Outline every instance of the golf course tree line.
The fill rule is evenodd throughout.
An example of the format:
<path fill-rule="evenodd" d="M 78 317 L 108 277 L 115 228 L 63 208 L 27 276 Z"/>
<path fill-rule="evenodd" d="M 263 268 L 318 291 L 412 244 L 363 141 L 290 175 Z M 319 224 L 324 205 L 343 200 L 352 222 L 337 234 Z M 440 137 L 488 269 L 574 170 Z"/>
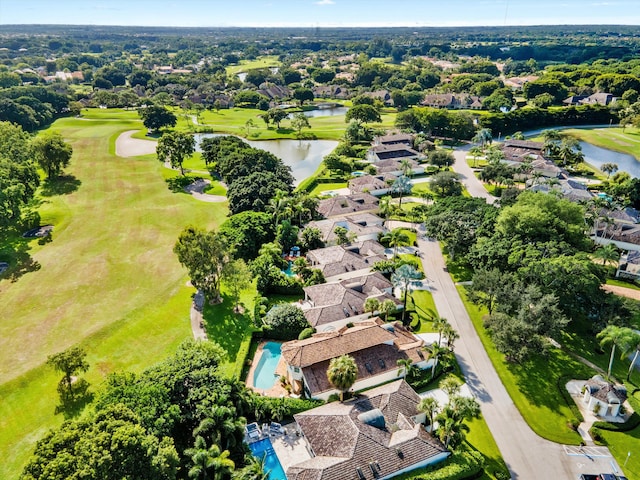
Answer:
<path fill-rule="evenodd" d="M 95 404 L 82 417 L 68 421 L 50 431 L 37 443 L 34 453 L 21 475 L 21 480 L 70 479 L 120 480 L 124 478 L 138 478 L 165 480 L 193 478 L 245 479 L 264 478 L 254 476 L 262 471 L 261 461 L 253 457 L 244 443 L 244 427 L 247 422 L 277 421 L 318 404 L 312 401 L 284 398 L 273 399 L 255 394 L 237 380 L 227 378 L 218 371 L 218 366 L 224 357 L 224 352 L 216 343 L 187 341 L 169 358 L 139 374 L 127 372 L 111 374 L 96 394 Z"/>
<path fill-rule="evenodd" d="M 605 281 L 606 269 L 592 259 L 593 244 L 586 234 L 584 206 L 544 193 L 523 192 L 499 208 L 485 204 L 483 200 L 454 197 L 442 199 L 426 209 L 425 223 L 427 234 L 443 241 L 451 257 L 458 265 L 464 265 L 472 271 L 472 285 L 468 287 L 469 298 L 488 310 L 485 325 L 497 348 L 511 362 L 522 363 L 537 355 L 541 355 L 549 345 L 547 338 L 562 339 L 562 333 L 573 327 L 589 331 L 594 335 L 609 325 L 630 326 L 629 322 L 632 316 L 631 305 L 599 288 Z"/>
<path fill-rule="evenodd" d="M 0 224 L 4 227 L 20 227 L 26 229 L 38 226 L 39 219 L 34 199 L 41 182 L 38 166 L 44 171 L 48 183 L 55 182 L 58 177 L 69 163 L 72 155 L 72 147 L 66 143 L 59 133 L 44 133 L 34 138 L 17 125 L 5 121 L 0 123 Z"/>
<path fill-rule="evenodd" d="M 241 280 L 236 277 L 239 271 L 245 271 L 248 278 L 256 277 L 258 290 L 261 294 L 274 293 L 292 294 L 301 292 L 302 286 L 324 282 L 324 278 L 319 271 L 308 268 L 304 260 L 295 263 L 293 267 L 298 276 L 292 277 L 283 273 L 289 264 L 283 258 L 283 253 L 289 252 L 292 247 L 299 244 L 305 249 L 316 248 L 323 245 L 318 232 L 311 229 L 301 230 L 302 226 L 317 217 L 317 200 L 302 192 L 293 193 L 293 178 L 289 167 L 271 153 L 251 147 L 239 138 L 230 136 L 204 138 L 201 146 L 207 167 L 227 184 L 230 215 L 217 231 L 206 232 L 195 227 L 187 226 L 180 236 L 174 248 L 179 260 L 188 271 L 193 285 L 202 291 L 210 302 L 215 303 L 221 301 L 220 292 L 221 282 L 226 280 L 228 284 L 236 284 Z M 241 262 L 235 264 L 237 268 L 228 267 L 235 262 Z"/>

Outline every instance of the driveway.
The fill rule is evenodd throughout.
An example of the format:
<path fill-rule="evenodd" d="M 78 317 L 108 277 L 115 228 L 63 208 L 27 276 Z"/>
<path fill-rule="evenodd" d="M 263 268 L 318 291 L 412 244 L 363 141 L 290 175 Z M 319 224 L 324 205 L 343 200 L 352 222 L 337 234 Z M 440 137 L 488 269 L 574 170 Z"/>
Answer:
<path fill-rule="evenodd" d="M 430 282 L 433 299 L 439 315 L 447 319 L 460 334 L 460 338 L 455 345 L 455 353 L 469 388 L 480 404 L 483 414 L 513 478 L 525 480 L 538 478 L 553 479 L 576 479 L 581 473 L 610 472 L 615 461 L 605 447 L 598 449 L 599 455 L 592 453 L 588 456 L 571 448 L 545 440 L 534 433 L 517 410 L 493 366 L 478 336 L 462 301 L 450 276 L 445 270 L 445 262 L 438 242 L 432 239 L 418 238 L 418 246 L 422 254 L 421 259 L 425 273 Z"/>

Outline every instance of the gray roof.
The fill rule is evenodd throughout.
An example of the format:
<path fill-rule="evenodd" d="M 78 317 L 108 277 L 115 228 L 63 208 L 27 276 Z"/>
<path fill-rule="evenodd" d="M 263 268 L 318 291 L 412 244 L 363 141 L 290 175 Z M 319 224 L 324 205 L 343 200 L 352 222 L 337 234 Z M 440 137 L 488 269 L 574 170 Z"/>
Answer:
<path fill-rule="evenodd" d="M 590 395 L 599 400 L 611 404 L 619 404 L 624 402 L 627 398 L 627 393 L 626 388 L 622 385 L 615 385 L 604 380 L 602 376 L 596 375 L 585 383 L 586 388 L 589 389 Z"/>
<path fill-rule="evenodd" d="M 379 200 L 375 197 L 367 193 L 359 193 L 350 195 L 341 195 L 322 200 L 318 203 L 317 212 L 326 218 L 337 216 L 342 216 L 360 212 L 377 210 Z"/>
<path fill-rule="evenodd" d="M 442 444 L 429 435 L 420 425 L 414 423 L 413 417 L 418 414 L 416 407 L 420 398 L 406 382 L 400 380 L 362 393 L 354 402 L 335 402 L 298 414 L 295 418 L 315 455 L 313 458 L 292 466 L 287 470 L 287 479 L 292 480 L 344 480 L 359 479 L 359 471 L 366 480 L 385 477 L 434 457 L 447 455 Z M 358 416 L 377 409 L 384 419 L 384 427 L 369 424 L 360 420 Z"/>

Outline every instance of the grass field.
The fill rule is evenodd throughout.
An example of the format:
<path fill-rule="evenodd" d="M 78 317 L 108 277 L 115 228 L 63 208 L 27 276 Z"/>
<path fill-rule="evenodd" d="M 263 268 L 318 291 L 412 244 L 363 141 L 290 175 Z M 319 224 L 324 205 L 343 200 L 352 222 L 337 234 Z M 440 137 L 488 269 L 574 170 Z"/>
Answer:
<path fill-rule="evenodd" d="M 253 70 L 261 68 L 276 67 L 280 66 L 281 62 L 279 61 L 277 56 L 274 55 L 270 56 L 262 56 L 253 60 L 241 60 L 237 65 L 233 65 L 226 67 L 226 73 L 230 75 L 234 75 L 243 72 L 248 72 L 249 70 Z"/>
<path fill-rule="evenodd" d="M 564 130 L 563 132 L 579 139 L 600 147 L 620 152 L 630 154 L 640 161 L 640 129 L 634 128 L 626 128 L 623 133 L 622 128 L 614 128 L 580 129 L 572 129 Z"/>
<path fill-rule="evenodd" d="M 246 137 L 252 140 L 269 140 L 283 138 L 297 138 L 297 132 L 292 129 L 288 118 L 282 121 L 279 130 L 273 125 L 267 126 L 260 116 L 266 112 L 261 110 L 248 108 L 230 108 L 217 111 L 207 110 L 202 113 L 198 121 L 199 125 L 195 125 L 190 116 L 186 116 L 180 111 L 175 112 L 178 119 L 178 128 L 187 131 L 194 131 L 204 129 L 218 133 L 226 133 Z M 346 126 L 344 114 L 335 116 L 315 117 L 309 118 L 311 129 L 303 129 L 302 134 L 304 138 L 334 140 L 339 140 L 343 134 Z M 396 114 L 392 112 L 381 114 L 382 123 L 370 125 L 375 128 L 392 128 L 395 121 Z M 255 124 L 247 132 L 246 124 L 250 119 Z"/>
<path fill-rule="evenodd" d="M 84 377 L 96 388 L 109 372 L 125 369 L 139 371 L 167 356 L 183 340 L 190 337 L 189 308 L 192 289 L 186 287 L 187 276 L 171 250 L 184 225 L 193 224 L 208 228 L 221 224 L 226 214 L 226 205 L 199 202 L 186 195 L 172 194 L 163 180 L 162 167 L 152 156 L 124 159 L 113 155 L 115 139 L 123 131 L 142 128 L 135 111 L 91 110 L 85 119 L 61 119 L 51 127 L 73 145 L 74 155 L 67 172 L 78 189 L 63 195 L 43 197 L 40 210 L 44 223 L 54 223 L 53 241 L 43 246 L 31 243 L 29 253 L 41 268 L 25 274 L 15 281 L 1 280 L 0 330 L 0 450 L 3 460 L 0 465 L 0 479 L 12 479 L 17 477 L 36 440 L 49 428 L 61 423 L 63 417 L 54 415 L 58 374 L 43 365 L 47 356 L 73 345 L 85 347 L 91 367 Z"/>

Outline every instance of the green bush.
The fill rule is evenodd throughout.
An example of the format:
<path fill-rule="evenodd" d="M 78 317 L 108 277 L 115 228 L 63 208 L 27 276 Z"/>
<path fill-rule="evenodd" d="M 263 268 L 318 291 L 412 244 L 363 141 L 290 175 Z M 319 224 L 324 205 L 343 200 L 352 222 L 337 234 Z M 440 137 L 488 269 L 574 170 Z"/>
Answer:
<path fill-rule="evenodd" d="M 290 340 L 297 339 L 303 330 L 308 329 L 310 326 L 301 309 L 291 304 L 278 304 L 271 309 L 264 318 L 265 325 L 263 328 L 264 337 L 286 340 Z"/>
<path fill-rule="evenodd" d="M 635 411 L 625 423 L 613 423 L 600 421 L 594 422 L 593 427 L 603 430 L 618 432 L 626 432 L 634 429 L 640 425 L 640 416 Z"/>
<path fill-rule="evenodd" d="M 589 433 L 594 442 L 599 445 L 606 445 L 606 441 L 602 435 L 600 430 L 601 429 L 597 427 L 595 425 L 590 428 Z M 599 423 L 604 423 L 602 422 L 596 422 Z"/>
<path fill-rule="evenodd" d="M 448 459 L 443 462 L 427 468 L 425 473 L 416 475 L 416 472 L 410 472 L 402 476 L 398 477 L 400 480 L 404 479 L 419 480 L 461 480 L 478 478 L 483 474 L 484 459 L 480 453 L 472 450 L 454 452 Z"/>
<path fill-rule="evenodd" d="M 307 328 L 306 328 L 299 334 L 298 339 L 299 340 L 303 340 L 308 338 L 312 336 L 315 331 L 315 329 L 311 327 Z"/>
<path fill-rule="evenodd" d="M 186 175 L 184 176 L 178 176 L 169 178 L 165 180 L 169 188 L 173 192 L 180 192 L 186 187 L 192 183 L 203 178 L 199 176 L 192 176 Z"/>

